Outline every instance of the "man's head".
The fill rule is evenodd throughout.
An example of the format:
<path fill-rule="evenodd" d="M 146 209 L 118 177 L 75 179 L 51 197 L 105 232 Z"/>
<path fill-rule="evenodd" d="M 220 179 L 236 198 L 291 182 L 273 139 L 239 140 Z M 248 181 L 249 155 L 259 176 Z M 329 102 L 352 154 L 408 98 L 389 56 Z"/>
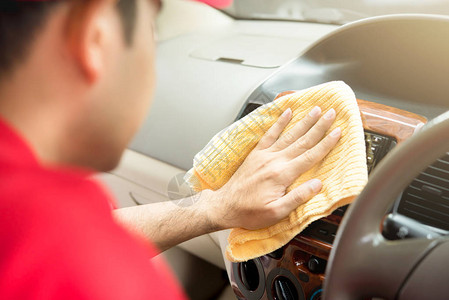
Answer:
<path fill-rule="evenodd" d="M 0 115 L 18 129 L 32 145 L 41 159 L 46 163 L 68 164 L 82 166 L 100 170 L 108 170 L 116 165 L 123 151 L 145 116 L 154 89 L 154 46 L 152 24 L 160 4 L 155 0 L 97 0 L 54 0 L 56 1 L 0 2 L 0 89 Z"/>
<path fill-rule="evenodd" d="M 33 40 L 45 23 L 49 15 L 55 7 L 64 2 L 64 0 L 54 1 L 24 1 L 6 0 L 0 2 L 0 44 L 5 46 L 0 48 L 0 74 L 5 76 L 17 64 L 23 60 L 27 53 Z M 117 9 L 123 23 L 124 38 L 128 44 L 132 44 L 133 30 L 136 22 L 135 18 L 137 13 L 136 0 L 122 0 L 117 2 Z"/>

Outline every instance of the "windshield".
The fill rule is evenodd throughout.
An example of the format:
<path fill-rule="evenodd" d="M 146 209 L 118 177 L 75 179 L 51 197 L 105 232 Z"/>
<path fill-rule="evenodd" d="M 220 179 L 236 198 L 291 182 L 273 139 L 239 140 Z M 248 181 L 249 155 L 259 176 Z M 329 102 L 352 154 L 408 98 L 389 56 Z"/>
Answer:
<path fill-rule="evenodd" d="M 233 5 L 223 10 L 230 15 L 238 19 L 266 19 L 316 22 L 330 24 L 342 24 L 364 18 L 369 17 L 388 14 L 409 13 L 440 14 L 449 15 L 449 0 L 234 0 Z"/>

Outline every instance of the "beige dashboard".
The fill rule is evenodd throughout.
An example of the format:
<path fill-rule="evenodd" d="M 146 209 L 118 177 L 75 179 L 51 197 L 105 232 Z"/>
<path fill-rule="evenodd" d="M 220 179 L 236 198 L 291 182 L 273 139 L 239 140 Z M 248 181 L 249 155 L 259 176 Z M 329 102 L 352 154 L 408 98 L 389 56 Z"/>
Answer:
<path fill-rule="evenodd" d="M 163 10 L 157 22 L 157 84 L 153 106 L 143 127 L 124 155 L 119 167 L 111 173 L 102 174 L 98 177 L 109 189 L 117 200 L 119 207 L 124 207 L 169 200 L 167 188 L 171 180 L 191 167 L 193 157 L 208 141 L 216 133 L 233 122 L 249 95 L 260 82 L 278 70 L 280 65 L 294 59 L 302 51 L 319 38 L 338 27 L 333 25 L 274 21 L 238 21 L 206 5 L 192 1 L 169 0 L 164 2 Z M 182 244 L 179 247 L 221 268 L 225 268 L 220 244 L 225 245 L 227 235 L 215 233 L 197 238 Z M 251 61 L 254 54 L 260 66 L 253 66 L 227 61 L 213 60 L 218 45 L 231 44 L 236 40 L 242 44 L 246 44 L 246 51 L 240 52 L 231 47 L 219 54 L 232 59 L 246 58 Z M 271 60 L 276 62 L 277 66 L 264 67 L 265 62 L 262 55 L 250 49 L 257 49 L 274 38 L 281 41 L 290 48 L 279 53 L 272 50 Z"/>

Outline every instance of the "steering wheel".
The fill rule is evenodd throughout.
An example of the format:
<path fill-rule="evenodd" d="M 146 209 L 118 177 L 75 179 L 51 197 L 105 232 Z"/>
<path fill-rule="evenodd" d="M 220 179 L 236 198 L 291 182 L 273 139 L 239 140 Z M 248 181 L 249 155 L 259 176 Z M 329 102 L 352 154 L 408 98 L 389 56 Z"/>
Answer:
<path fill-rule="evenodd" d="M 324 286 L 324 300 L 349 300 L 376 297 L 384 299 L 447 299 L 449 292 L 449 244 L 447 238 L 420 238 L 390 241 L 385 239 L 381 233 L 381 222 L 399 195 L 418 174 L 437 159 L 443 156 L 449 149 L 449 111 L 432 120 L 419 132 L 389 153 L 371 174 L 369 182 L 354 203 L 350 205 L 337 234 L 329 259 Z"/>

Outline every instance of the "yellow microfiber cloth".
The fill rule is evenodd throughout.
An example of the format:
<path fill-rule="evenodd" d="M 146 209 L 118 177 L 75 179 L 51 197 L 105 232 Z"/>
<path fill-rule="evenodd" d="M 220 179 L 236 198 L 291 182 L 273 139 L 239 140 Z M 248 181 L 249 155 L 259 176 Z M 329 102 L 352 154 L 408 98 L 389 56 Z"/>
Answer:
<path fill-rule="evenodd" d="M 319 106 L 324 113 L 333 107 L 336 112 L 336 119 L 329 132 L 339 126 L 342 130 L 342 135 L 340 140 L 323 161 L 296 179 L 292 185 L 288 187 L 287 192 L 307 181 L 314 178 L 321 179 L 323 186 L 320 193 L 307 202 L 301 205 L 285 219 L 270 227 L 257 230 L 249 230 L 238 228 L 232 230 L 228 239 L 229 244 L 226 253 L 229 260 L 234 261 L 244 261 L 267 254 L 279 248 L 287 243 L 311 223 L 330 214 L 337 208 L 351 202 L 362 190 L 368 180 L 364 135 L 360 113 L 354 93 L 344 82 L 334 81 L 283 96 L 270 103 L 264 105 L 217 134 L 202 151 L 195 156 L 193 169 L 186 174 L 186 180 L 194 190 L 199 191 L 206 189 L 217 190 L 225 184 L 239 167 L 264 134 L 287 108 L 291 108 L 293 113 L 292 119 L 284 131 L 288 131 L 315 106 Z"/>

